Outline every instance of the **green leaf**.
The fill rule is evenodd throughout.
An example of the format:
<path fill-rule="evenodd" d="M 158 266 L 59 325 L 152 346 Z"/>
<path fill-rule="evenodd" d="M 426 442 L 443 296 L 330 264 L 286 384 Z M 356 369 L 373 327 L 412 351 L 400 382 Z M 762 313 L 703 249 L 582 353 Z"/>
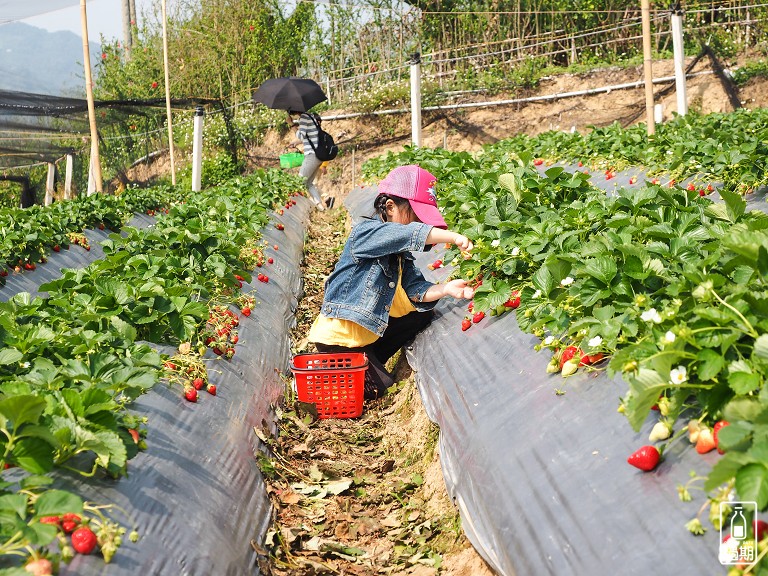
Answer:
<path fill-rule="evenodd" d="M 740 194 L 721 188 L 719 192 L 725 203 L 729 221 L 735 224 L 739 218 L 744 214 L 746 207 L 746 201 Z"/>
<path fill-rule="evenodd" d="M 720 373 L 725 366 L 725 359 L 719 354 L 713 350 L 709 349 L 703 349 L 698 354 L 698 362 L 696 366 L 697 374 L 702 381 L 707 381 L 712 379 Z"/>
<path fill-rule="evenodd" d="M 535 288 L 541 291 L 541 292 L 544 297 L 548 297 L 555 285 L 555 281 L 547 267 L 543 264 L 532 277 L 532 282 Z"/>
<path fill-rule="evenodd" d="M 125 340 L 133 342 L 137 337 L 137 330 L 129 323 L 117 316 L 110 316 L 110 323 L 117 335 Z"/>
<path fill-rule="evenodd" d="M 757 508 L 761 510 L 768 505 L 768 469 L 763 463 L 751 463 L 741 468 L 736 474 L 736 481 L 735 485 L 740 499 L 748 501 L 753 501 L 757 502 Z"/>
<path fill-rule="evenodd" d="M 18 350 L 14 348 L 4 348 L 0 350 L 0 365 L 7 365 L 14 364 L 18 362 L 23 358 L 23 354 Z"/>
<path fill-rule="evenodd" d="M 704 485 L 704 489 L 708 492 L 712 491 L 734 478 L 738 470 L 750 460 L 742 453 L 728 453 L 717 461 L 709 473 Z M 718 433 L 718 441 L 720 438 L 720 433 Z"/>
<path fill-rule="evenodd" d="M 722 427 L 718 433 L 718 446 L 727 451 L 736 451 L 743 452 L 750 444 L 753 432 L 753 426 L 739 422 L 734 422 L 727 426 Z"/>
<path fill-rule="evenodd" d="M 669 385 L 655 370 L 641 368 L 634 374 L 625 374 L 626 378 L 629 382 L 630 392 L 625 399 L 626 409 L 625 413 L 633 430 L 638 431 L 647 417 L 652 406 L 657 403 L 659 396 Z"/>
<path fill-rule="evenodd" d="M 755 421 L 760 414 L 764 409 L 759 399 L 751 397 L 744 397 L 731 400 L 725 407 L 723 411 L 724 419 L 730 422 L 742 421 L 751 422 Z"/>
<path fill-rule="evenodd" d="M 83 513 L 83 500 L 77 495 L 67 491 L 55 489 L 51 489 L 46 491 L 39 496 L 35 504 L 35 517 L 61 515 L 67 513 L 74 513 L 80 515 Z"/>
<path fill-rule="evenodd" d="M 610 285 L 617 272 L 617 265 L 614 259 L 608 256 L 602 256 L 600 257 L 587 260 L 584 266 L 584 272 L 600 281 L 606 285 Z"/>
<path fill-rule="evenodd" d="M 5 512 L 9 512 L 16 516 L 23 519 L 26 518 L 27 512 L 27 507 L 28 499 L 26 495 L 18 493 L 19 494 L 7 494 L 0 496 L 0 511 Z"/>
<path fill-rule="evenodd" d="M 42 398 L 32 395 L 21 395 L 7 398 L 0 400 L 0 413 L 13 423 L 14 428 L 18 428 L 25 423 L 37 423 L 40 419 L 46 407 L 46 401 Z"/>
<path fill-rule="evenodd" d="M 44 474 L 48 472 L 53 468 L 54 460 L 54 449 L 51 444 L 44 440 L 37 438 L 21 438 L 15 445 L 13 451 L 13 460 L 26 470 L 35 474 Z"/>
<path fill-rule="evenodd" d="M 765 362 L 768 362 L 768 334 L 762 334 L 755 340 L 753 352 L 753 356 L 756 357 Z"/>

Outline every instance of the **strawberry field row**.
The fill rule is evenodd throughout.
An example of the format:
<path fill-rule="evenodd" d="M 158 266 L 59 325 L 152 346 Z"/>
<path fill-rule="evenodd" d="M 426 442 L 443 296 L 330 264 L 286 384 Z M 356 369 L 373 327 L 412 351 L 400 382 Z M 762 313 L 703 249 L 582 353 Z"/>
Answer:
<path fill-rule="evenodd" d="M 758 211 L 747 212 L 743 196 L 727 189 L 720 190 L 723 202 L 716 203 L 687 188 L 646 183 L 609 196 L 593 187 L 584 172 L 568 173 L 556 166 L 539 173 L 532 161 L 535 155 L 559 160 L 558 150 L 546 148 L 553 138 L 550 133 L 539 140 L 522 138 L 498 143 L 476 155 L 414 148 L 367 163 L 363 170 L 372 182 L 397 164 L 418 163 L 438 177 L 440 202 L 449 226 L 473 239 L 476 245 L 469 260 L 450 250 L 441 258 L 477 288 L 471 307 L 473 321 L 515 310 L 519 327 L 539 338 L 536 349 L 552 353 L 549 371 L 567 377 L 581 370 L 606 370 L 609 375 L 620 374 L 628 388 L 618 407 L 636 431 L 649 420 L 656 422 L 648 445 L 628 460 L 645 471 L 656 467 L 664 448 L 685 435 L 702 453 L 718 448 L 723 454 L 704 483 L 713 511 L 733 498 L 756 501 L 760 510 L 768 508 L 768 469 L 765 449 L 768 432 L 768 397 L 765 384 L 768 367 L 768 291 L 764 283 L 768 269 L 768 216 Z M 695 534 L 704 530 L 698 514 L 687 526 Z M 729 173 L 710 169 L 707 175 L 729 182 Z M 763 524 L 754 525 L 755 534 L 764 537 Z M 690 499 L 686 486 L 681 486 L 680 498 Z M 573 145 L 574 158 L 586 154 Z M 759 555 L 764 556 L 766 542 L 762 542 Z M 602 133 L 607 148 L 612 142 Z"/>
<path fill-rule="evenodd" d="M 197 379 L 205 382 L 211 395 L 216 393 L 201 356 L 209 349 L 235 352 L 237 315 L 229 307 L 235 305 L 245 314 L 255 304 L 253 295 L 240 292 L 254 267 L 264 265 L 262 231 L 274 206 L 290 208 L 294 191 L 301 188 L 301 181 L 281 171 L 259 172 L 207 191 L 189 195 L 159 216 L 154 226 L 146 230 L 124 229 L 122 235 L 112 234 L 104 246 L 105 257 L 80 270 L 64 270 L 61 277 L 40 287 L 49 294 L 46 299 L 20 294 L 0 306 L 0 468 L 5 468 L 0 505 L 0 568 L 24 562 L 70 560 L 74 551 L 88 553 L 98 546 L 105 561 L 111 560 L 126 531 L 109 516 L 109 507 L 94 506 L 74 492 L 51 488 L 58 470 L 84 477 L 118 477 L 127 473 L 127 463 L 145 446 L 146 418 L 132 410 L 133 403 L 162 377 L 189 401 L 197 401 Z M 123 223 L 125 206 L 113 206 L 94 217 L 115 227 Z M 83 527 L 94 534 L 93 546 L 81 546 L 65 536 Z M 166 359 L 147 343 L 173 347 L 173 355 Z M 44 231 L 36 235 L 47 245 L 55 239 Z M 176 190 L 164 190 L 161 195 L 178 195 Z"/>

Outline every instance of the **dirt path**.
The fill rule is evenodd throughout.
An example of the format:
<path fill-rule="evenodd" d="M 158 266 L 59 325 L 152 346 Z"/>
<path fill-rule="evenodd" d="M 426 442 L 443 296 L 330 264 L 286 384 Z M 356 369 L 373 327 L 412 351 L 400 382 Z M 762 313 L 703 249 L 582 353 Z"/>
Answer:
<path fill-rule="evenodd" d="M 273 557 L 265 571 L 275 576 L 306 576 L 320 574 L 378 575 L 382 574 L 428 576 L 439 574 L 454 576 L 482 576 L 492 574 L 463 536 L 458 512 L 446 495 L 437 450 L 438 428 L 426 418 L 409 366 L 401 357 L 393 366 L 401 380 L 392 393 L 379 401 L 367 402 L 361 419 L 314 421 L 290 404 L 281 418 L 279 438 L 270 441 L 274 457 L 261 462 L 275 510 L 275 521 L 266 541 Z M 307 351 L 305 335 L 321 304 L 324 278 L 332 269 L 347 234 L 346 211 L 342 208 L 313 213 L 306 240 L 303 270 L 305 293 L 296 312 L 297 325 L 292 335 L 298 352 Z"/>

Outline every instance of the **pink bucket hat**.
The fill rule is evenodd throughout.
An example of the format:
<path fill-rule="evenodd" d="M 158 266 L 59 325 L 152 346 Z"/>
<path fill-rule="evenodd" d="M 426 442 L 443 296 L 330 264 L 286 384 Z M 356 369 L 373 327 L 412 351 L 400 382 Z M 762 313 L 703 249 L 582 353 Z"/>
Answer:
<path fill-rule="evenodd" d="M 435 187 L 437 180 L 432 174 L 416 165 L 407 165 L 394 168 L 379 184 L 379 192 L 403 198 L 408 199 L 411 207 L 421 222 L 439 228 L 447 228 L 447 224 L 437 207 Z"/>

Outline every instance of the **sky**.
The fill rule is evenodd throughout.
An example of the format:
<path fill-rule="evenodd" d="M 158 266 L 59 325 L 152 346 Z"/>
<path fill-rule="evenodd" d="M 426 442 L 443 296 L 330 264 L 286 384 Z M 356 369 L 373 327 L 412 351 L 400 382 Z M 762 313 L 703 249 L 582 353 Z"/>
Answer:
<path fill-rule="evenodd" d="M 89 38 L 97 42 L 102 35 L 106 39 L 122 38 L 122 0 L 87 0 L 86 7 Z M 72 6 L 21 20 L 25 24 L 42 28 L 51 32 L 60 31 L 71 31 L 81 37 L 81 10 L 79 0 L 72 0 Z M 154 5 L 160 6 L 160 0 L 135 0 L 137 12 L 140 18 L 143 13 L 152 11 Z M 170 8 L 170 0 L 167 3 Z"/>

